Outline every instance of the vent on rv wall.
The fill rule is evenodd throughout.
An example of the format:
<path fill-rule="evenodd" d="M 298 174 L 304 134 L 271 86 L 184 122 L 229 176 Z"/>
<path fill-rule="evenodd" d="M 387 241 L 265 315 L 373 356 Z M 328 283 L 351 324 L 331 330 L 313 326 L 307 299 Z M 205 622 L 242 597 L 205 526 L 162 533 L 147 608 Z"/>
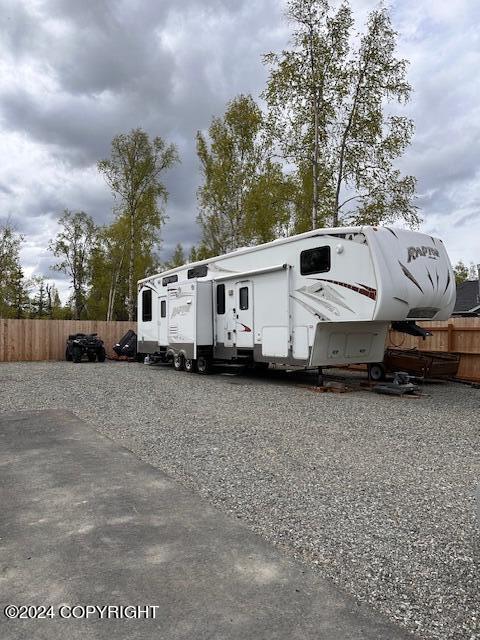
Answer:
<path fill-rule="evenodd" d="M 424 307 L 422 308 L 412 308 L 409 312 L 407 317 L 410 318 L 416 318 L 414 319 L 423 318 L 430 319 L 434 317 L 438 312 L 440 308 L 428 307 Z"/>

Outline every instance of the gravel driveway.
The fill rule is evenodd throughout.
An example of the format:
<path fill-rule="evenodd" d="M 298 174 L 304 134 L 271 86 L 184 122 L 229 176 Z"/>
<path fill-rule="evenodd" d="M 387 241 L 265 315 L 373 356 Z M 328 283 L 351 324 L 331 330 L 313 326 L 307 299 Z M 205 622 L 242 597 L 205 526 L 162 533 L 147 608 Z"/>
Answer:
<path fill-rule="evenodd" d="M 421 638 L 471 640 L 478 638 L 480 581 L 478 572 L 479 540 L 475 495 L 480 478 L 479 452 L 480 430 L 480 390 L 457 384 L 430 384 L 424 388 L 429 397 L 407 400 L 359 391 L 343 394 L 319 394 L 278 376 L 252 377 L 215 374 L 205 377 L 142 365 L 110 362 L 106 364 L 22 363 L 0 364 L 0 410 L 55 407 L 69 409 L 111 438 L 122 443 L 150 463 L 157 466 L 286 551 L 302 558 L 359 600 L 367 602 Z"/>

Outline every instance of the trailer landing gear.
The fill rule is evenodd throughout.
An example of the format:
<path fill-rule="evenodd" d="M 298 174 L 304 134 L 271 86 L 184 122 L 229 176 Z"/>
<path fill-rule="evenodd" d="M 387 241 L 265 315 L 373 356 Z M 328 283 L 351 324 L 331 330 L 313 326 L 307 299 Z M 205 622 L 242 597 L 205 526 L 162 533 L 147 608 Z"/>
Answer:
<path fill-rule="evenodd" d="M 324 383 L 324 377 L 322 367 L 318 367 L 317 374 L 316 386 L 319 387 L 323 387 Z"/>

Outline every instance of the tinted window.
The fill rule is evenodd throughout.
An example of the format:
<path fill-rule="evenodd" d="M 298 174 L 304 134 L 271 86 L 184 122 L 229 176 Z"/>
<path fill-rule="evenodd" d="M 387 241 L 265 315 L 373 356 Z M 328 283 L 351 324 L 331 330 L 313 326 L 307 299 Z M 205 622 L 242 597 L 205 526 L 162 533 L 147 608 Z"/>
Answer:
<path fill-rule="evenodd" d="M 241 310 L 247 310 L 248 308 L 249 303 L 248 296 L 248 287 L 241 287 L 239 290 L 239 306 Z"/>
<path fill-rule="evenodd" d="M 161 318 L 166 317 L 166 300 L 161 300 L 160 307 L 160 316 L 163 317 Z"/>
<path fill-rule="evenodd" d="M 217 285 L 216 295 L 217 295 L 216 301 L 217 307 L 217 314 L 221 315 L 225 313 L 225 284 L 221 284 Z"/>
<path fill-rule="evenodd" d="M 152 291 L 149 289 L 147 289 L 142 292 L 142 321 L 147 322 L 152 320 Z"/>
<path fill-rule="evenodd" d="M 187 275 L 188 279 L 194 278 L 198 278 L 206 276 L 208 272 L 208 265 L 202 265 L 195 267 L 188 270 Z"/>
<path fill-rule="evenodd" d="M 302 275 L 312 274 L 330 271 L 331 261 L 330 246 L 324 246 L 302 251 L 300 255 L 300 270 Z"/>
<path fill-rule="evenodd" d="M 171 283 L 179 281 L 178 280 L 178 275 L 174 274 L 175 275 L 168 276 L 163 278 L 162 281 L 162 285 L 165 286 L 166 286 Z"/>

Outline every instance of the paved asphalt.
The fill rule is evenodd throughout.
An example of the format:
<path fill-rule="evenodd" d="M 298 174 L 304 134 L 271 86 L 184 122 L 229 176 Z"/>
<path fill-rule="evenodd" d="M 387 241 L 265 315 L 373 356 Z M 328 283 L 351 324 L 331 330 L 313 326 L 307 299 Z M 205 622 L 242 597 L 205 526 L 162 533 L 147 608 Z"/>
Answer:
<path fill-rule="evenodd" d="M 8 413 L 0 416 L 0 636 L 3 640 L 24 639 L 107 639 L 218 640 L 298 640 L 405 640 L 412 637 L 336 590 L 331 584 L 281 553 L 233 519 L 227 517 L 125 449 L 91 429 L 67 411 L 49 410 Z M 73 605 L 156 605 L 156 618 L 101 619 L 95 610 L 88 620 L 59 618 L 59 611 L 68 616 Z M 4 614 L 5 605 L 52 605 L 53 619 L 8 619 Z M 73 615 L 82 616 L 82 609 L 76 608 Z M 124 612 L 135 616 L 134 608 Z"/>

